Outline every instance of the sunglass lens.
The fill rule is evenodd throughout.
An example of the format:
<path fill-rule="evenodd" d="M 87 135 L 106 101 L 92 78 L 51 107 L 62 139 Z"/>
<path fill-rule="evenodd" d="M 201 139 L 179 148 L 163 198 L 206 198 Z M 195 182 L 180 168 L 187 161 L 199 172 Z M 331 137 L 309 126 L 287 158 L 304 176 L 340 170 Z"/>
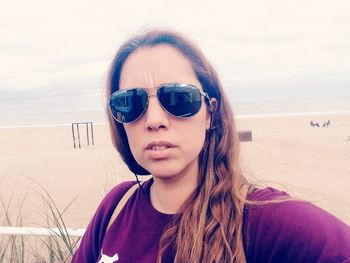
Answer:
<path fill-rule="evenodd" d="M 142 115 L 146 108 L 147 104 L 148 96 L 146 91 L 142 89 L 132 89 L 130 90 L 119 90 L 115 92 L 111 95 L 110 102 L 110 107 L 112 114 L 117 121 L 123 123 L 128 123 L 136 120 Z"/>
<path fill-rule="evenodd" d="M 171 85 L 166 85 L 160 88 L 157 93 L 158 98 L 163 108 L 171 114 L 178 117 L 189 117 L 194 115 L 200 110 L 201 106 L 201 95 L 200 90 L 196 87 L 192 85 L 174 84 L 169 84 Z"/>

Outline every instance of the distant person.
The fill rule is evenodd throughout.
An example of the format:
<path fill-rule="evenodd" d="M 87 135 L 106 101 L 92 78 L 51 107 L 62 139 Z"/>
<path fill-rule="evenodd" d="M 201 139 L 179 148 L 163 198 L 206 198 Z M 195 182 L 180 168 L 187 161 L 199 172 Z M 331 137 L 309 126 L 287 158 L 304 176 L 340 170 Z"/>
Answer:
<path fill-rule="evenodd" d="M 114 187 L 103 200 L 92 219 L 73 258 L 73 262 L 122 262 L 174 262 L 178 263 L 245 262 L 307 263 L 318 262 L 350 262 L 350 228 L 332 215 L 308 202 L 293 199 L 283 192 L 272 188 L 260 189 L 247 181 L 241 169 L 240 156 L 240 144 L 232 111 L 217 74 L 197 46 L 178 33 L 165 30 L 152 30 L 131 38 L 121 46 L 111 65 L 108 82 L 109 121 L 115 146 L 134 175 L 153 175 L 141 186 L 135 181 L 124 182 Z M 121 210 L 114 210 L 121 199 L 126 203 Z M 135 185 L 135 193 L 128 192 Z M 131 196 L 125 198 L 127 191 Z"/>
<path fill-rule="evenodd" d="M 316 122 L 315 124 L 312 119 L 310 122 L 310 125 L 313 127 L 320 127 L 319 123 Z"/>
<path fill-rule="evenodd" d="M 328 121 L 323 123 L 323 127 L 328 127 L 330 124 L 330 120 L 328 120 Z"/>

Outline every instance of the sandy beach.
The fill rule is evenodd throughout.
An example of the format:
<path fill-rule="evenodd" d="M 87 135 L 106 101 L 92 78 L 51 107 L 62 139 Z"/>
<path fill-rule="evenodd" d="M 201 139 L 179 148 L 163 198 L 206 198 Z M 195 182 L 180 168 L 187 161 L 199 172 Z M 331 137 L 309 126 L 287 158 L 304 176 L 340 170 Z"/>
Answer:
<path fill-rule="evenodd" d="M 64 218 L 68 227 L 77 228 L 86 227 L 98 204 L 113 185 L 125 180 L 133 180 L 134 176 L 129 172 L 112 146 L 108 127 L 104 125 L 94 125 L 94 145 L 87 145 L 85 128 L 81 127 L 80 131 L 82 148 L 74 149 L 70 126 L 40 127 L 0 128 L 0 196 L 2 203 L 1 209 L 7 209 L 14 218 L 12 225 L 20 224 L 17 215 L 23 216 L 21 225 L 36 226 L 45 224 L 45 212 L 42 197 L 43 192 L 37 182 L 50 194 L 60 210 L 71 204 L 64 214 Z M 251 181 L 264 185 L 270 185 L 286 191 L 295 196 L 311 201 L 350 224 L 350 142 L 343 139 L 350 134 L 350 114 L 343 115 L 301 116 L 255 118 L 238 118 L 237 122 L 239 130 L 252 129 L 253 142 L 242 142 L 242 162 L 246 174 Z M 314 128 L 309 125 L 310 119 L 322 124 L 330 118 L 332 124 L 327 128 Z M 0 223 L 6 222 L 4 216 L 0 216 Z M 23 200 L 23 207 L 19 210 Z"/>

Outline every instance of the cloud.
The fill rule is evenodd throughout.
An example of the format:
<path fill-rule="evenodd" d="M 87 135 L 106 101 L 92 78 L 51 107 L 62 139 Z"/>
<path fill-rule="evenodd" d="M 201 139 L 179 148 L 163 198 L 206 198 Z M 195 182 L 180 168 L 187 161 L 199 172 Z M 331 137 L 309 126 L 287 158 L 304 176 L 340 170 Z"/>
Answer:
<path fill-rule="evenodd" d="M 118 46 L 128 37 L 141 27 L 159 25 L 172 27 L 184 33 L 197 42 L 217 69 L 228 91 L 236 96 L 271 96 L 281 94 L 304 94 L 321 87 L 324 93 L 334 93 L 334 86 L 340 93 L 350 85 L 350 34 L 350 18 L 348 14 L 350 3 L 344 0 L 331 1 L 280 1 L 274 0 L 248 1 L 237 1 L 227 0 L 213 3 L 212 1 L 187 1 L 183 0 L 170 2 L 158 0 L 150 1 L 71 1 L 65 0 L 57 2 L 40 0 L 24 1 L 16 1 L 6 2 L 0 13 L 0 58 L 2 70 L 0 72 L 0 93 L 15 97 L 19 94 L 26 94 L 25 98 L 36 103 L 39 99 L 27 94 L 40 94 L 53 104 L 58 103 L 72 108 L 77 107 L 77 101 L 85 108 L 89 102 L 94 107 L 100 103 L 92 102 L 103 87 L 107 69 Z"/>

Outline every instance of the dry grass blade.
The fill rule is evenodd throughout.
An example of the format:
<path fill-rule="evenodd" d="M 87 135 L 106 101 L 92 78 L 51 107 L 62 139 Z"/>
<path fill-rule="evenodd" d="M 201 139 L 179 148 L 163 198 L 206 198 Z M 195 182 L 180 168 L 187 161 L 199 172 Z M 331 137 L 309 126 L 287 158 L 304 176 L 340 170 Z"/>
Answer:
<path fill-rule="evenodd" d="M 1 243 L 0 258 L 0 262 L 14 262 L 23 263 L 25 260 L 25 241 L 23 236 L 18 237 L 15 235 L 9 235 L 7 239 L 3 239 Z M 23 205 L 27 197 L 27 191 L 24 196 L 16 207 L 16 220 L 14 224 L 12 219 L 11 221 L 11 208 L 13 197 L 13 192 L 12 190 L 8 204 L 6 204 L 1 197 L 1 205 L 3 210 L 4 220 L 4 225 L 9 226 L 23 226 Z M 4 246 L 1 245 L 4 244 Z"/>
<path fill-rule="evenodd" d="M 36 184 L 39 188 L 37 192 L 43 201 L 44 207 L 40 209 L 40 215 L 45 223 L 40 226 L 49 228 L 50 237 L 35 236 L 31 237 L 37 240 L 41 250 L 31 247 L 33 253 L 30 253 L 29 249 L 26 245 L 28 241 L 29 237 L 21 235 L 10 235 L 0 236 L 0 263 L 5 262 L 21 263 L 28 262 L 53 263 L 63 263 L 70 262 L 72 257 L 81 238 L 70 236 L 69 232 L 63 217 L 64 214 L 72 205 L 76 201 L 78 194 L 65 206 L 63 210 L 60 210 L 50 193 L 38 182 L 31 178 L 27 177 Z M 14 227 L 23 227 L 23 218 L 26 218 L 23 210 L 24 204 L 27 199 L 27 192 L 15 207 L 15 214 L 13 210 L 14 205 L 13 202 L 14 199 L 13 191 L 7 197 L 8 202 L 4 202 L 4 199 L 0 198 L 0 209 L 3 210 L 0 217 L 4 226 Z M 43 215 L 45 214 L 46 222 Z"/>
<path fill-rule="evenodd" d="M 69 235 L 63 216 L 63 215 L 75 201 L 78 197 L 78 194 L 74 197 L 62 211 L 60 211 L 50 193 L 38 182 L 35 179 L 29 178 L 31 180 L 40 188 L 41 192 L 38 192 L 42 199 L 46 207 L 49 212 L 45 212 L 45 215 L 48 219 L 57 229 L 57 231 L 50 229 L 50 232 L 52 232 L 51 238 L 51 245 L 46 247 L 50 249 L 54 248 L 54 250 L 50 252 L 54 254 L 56 258 L 65 262 L 67 257 L 65 251 L 66 249 L 68 252 L 68 256 L 71 257 L 75 251 L 80 238 L 74 238 Z M 64 250 L 59 242 L 63 242 Z M 54 243 L 52 246 L 52 242 Z"/>

